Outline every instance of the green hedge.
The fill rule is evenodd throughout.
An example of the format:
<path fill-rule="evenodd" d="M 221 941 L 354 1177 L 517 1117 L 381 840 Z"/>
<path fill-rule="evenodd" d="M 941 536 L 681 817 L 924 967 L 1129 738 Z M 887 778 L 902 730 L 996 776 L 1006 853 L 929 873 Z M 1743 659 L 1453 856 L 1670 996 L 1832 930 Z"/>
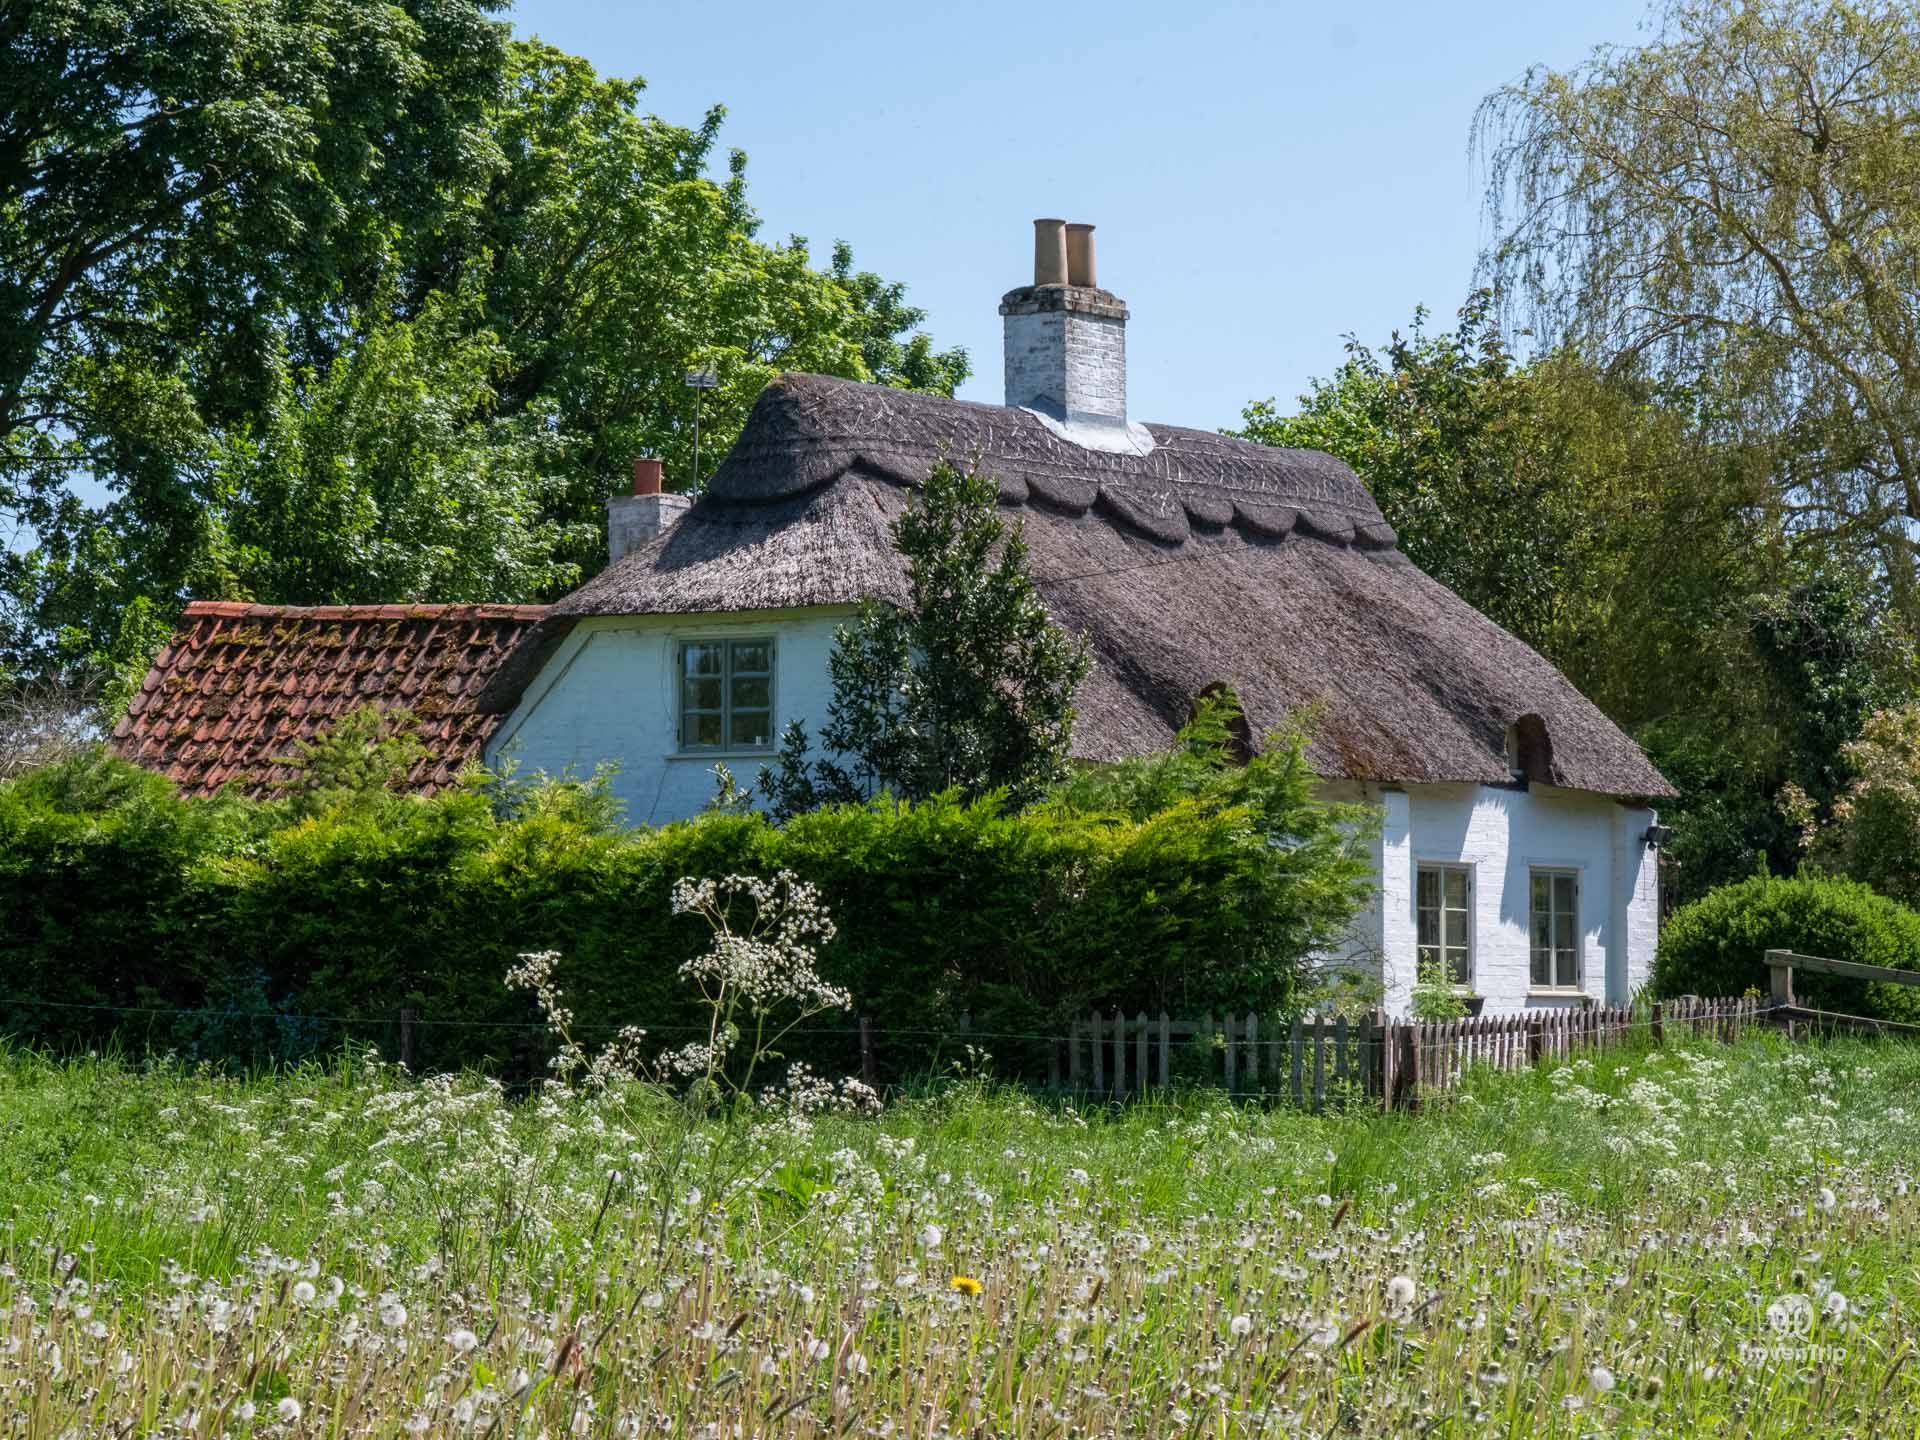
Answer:
<path fill-rule="evenodd" d="M 547 1049 L 529 1000 L 504 988 L 502 974 L 522 950 L 562 951 L 562 981 L 587 1039 L 632 1022 L 671 1042 L 697 1021 L 677 968 L 708 939 L 700 922 L 670 913 L 668 894 L 678 877 L 791 870 L 820 887 L 840 930 L 820 966 L 872 1018 L 884 1068 L 895 1076 L 949 1059 L 961 1016 L 1007 1068 L 1044 1072 L 1044 1049 L 1026 1039 L 1087 1008 L 1286 1011 L 1295 1001 L 1299 958 L 1335 938 L 1368 892 L 1368 867 L 1328 811 L 1311 803 L 1311 780 L 1296 752 L 1267 765 L 1257 806 L 1193 793 L 1142 819 L 1063 802 L 1015 816 L 994 802 L 856 806 L 813 812 L 777 829 L 756 815 L 716 815 L 657 829 L 609 832 L 553 807 L 502 820 L 485 795 L 466 789 L 427 802 L 380 795 L 313 804 L 183 801 L 164 782 L 111 760 L 90 760 L 0 786 L 0 1029 L 57 1048 L 117 1044 L 248 1063 L 295 1059 L 352 1038 L 395 1052 L 400 1008 L 418 1009 L 417 1060 L 430 1068 L 484 1063 L 516 1077 L 536 1073 Z M 826 1015 L 796 1054 L 844 1066 L 857 1054 L 851 1017 Z"/>
<path fill-rule="evenodd" d="M 1767 949 L 1786 949 L 1819 957 L 1908 970 L 1920 969 L 1920 915 L 1853 880 L 1804 873 L 1793 877 L 1757 876 L 1713 890 L 1671 916 L 1662 933 L 1655 964 L 1654 989 L 1661 998 L 1690 993 L 1711 996 L 1739 995 L 1751 987 L 1767 994 L 1770 980 L 1762 957 Z M 1795 972 L 1795 996 L 1817 1008 L 1903 1021 L 1920 1021 L 1920 989 Z"/>

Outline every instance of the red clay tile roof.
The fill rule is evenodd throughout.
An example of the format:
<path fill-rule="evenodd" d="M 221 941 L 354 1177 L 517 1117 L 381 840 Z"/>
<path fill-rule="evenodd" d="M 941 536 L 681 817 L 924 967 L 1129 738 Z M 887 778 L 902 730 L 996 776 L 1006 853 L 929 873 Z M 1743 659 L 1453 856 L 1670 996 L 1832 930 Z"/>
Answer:
<path fill-rule="evenodd" d="M 531 605 L 388 605 L 296 607 L 197 601 L 187 605 L 180 627 L 158 657 L 113 735 L 114 748 L 129 760 L 172 777 L 186 794 L 211 795 L 230 783 L 255 796 L 276 794 L 295 773 L 284 761 L 298 741 L 314 738 L 336 717 L 369 702 L 412 711 L 428 754 L 410 776 L 410 785 L 427 794 L 449 783 L 479 754 L 501 716 L 476 709 L 479 692 L 547 609 Z"/>

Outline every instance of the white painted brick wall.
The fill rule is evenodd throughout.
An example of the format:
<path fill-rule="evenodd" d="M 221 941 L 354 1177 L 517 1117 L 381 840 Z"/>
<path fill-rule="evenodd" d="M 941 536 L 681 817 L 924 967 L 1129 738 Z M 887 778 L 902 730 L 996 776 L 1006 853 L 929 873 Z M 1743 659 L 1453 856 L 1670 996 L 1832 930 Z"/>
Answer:
<path fill-rule="evenodd" d="M 1004 327 L 1006 404 L 1029 407 L 1065 420 L 1126 420 L 1125 320 L 1062 310 L 1006 315 Z"/>
<path fill-rule="evenodd" d="M 612 791 L 624 804 L 627 824 L 660 824 L 697 815 L 714 793 L 713 764 L 724 758 L 741 785 L 753 786 L 759 766 L 772 760 L 771 752 L 724 754 L 682 751 L 679 744 L 678 642 L 690 639 L 771 637 L 775 640 L 774 733 L 777 737 L 791 720 L 800 719 L 816 742 L 832 696 L 828 664 L 836 628 L 855 613 L 850 607 L 822 607 L 808 610 L 717 615 L 661 615 L 583 619 L 544 666 L 486 748 L 488 764 L 510 753 L 527 775 L 542 770 L 557 776 L 571 766 L 582 777 L 606 760 L 619 764 Z"/>
<path fill-rule="evenodd" d="M 659 493 L 650 495 L 621 495 L 610 498 L 607 504 L 609 549 L 609 564 L 617 562 L 627 554 L 657 536 L 676 522 L 692 505 L 691 497 L 679 494 Z"/>
<path fill-rule="evenodd" d="M 1473 989 L 1485 997 L 1488 1015 L 1567 1007 L 1568 997 L 1539 994 L 1531 987 L 1530 872 L 1535 867 L 1573 870 L 1579 874 L 1583 993 L 1600 1003 L 1623 1003 L 1648 982 L 1658 935 L 1658 857 L 1643 841 L 1654 812 L 1620 805 L 1606 797 L 1538 785 L 1525 790 L 1467 785 L 1414 785 L 1398 791 L 1329 783 L 1326 797 L 1343 801 L 1362 800 L 1380 806 L 1385 820 L 1376 852 L 1381 889 L 1376 902 L 1356 923 L 1353 937 L 1332 960 L 1365 970 L 1381 979 L 1390 1013 L 1406 1014 L 1417 969 L 1417 868 L 1423 863 L 1462 864 L 1472 871 Z"/>

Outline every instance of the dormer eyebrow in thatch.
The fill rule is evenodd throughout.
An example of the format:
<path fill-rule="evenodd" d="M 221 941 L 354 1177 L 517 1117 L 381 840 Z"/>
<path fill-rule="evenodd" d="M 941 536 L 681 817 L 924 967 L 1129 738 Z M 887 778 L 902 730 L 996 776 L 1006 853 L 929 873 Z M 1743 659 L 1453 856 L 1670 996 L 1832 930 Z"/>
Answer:
<path fill-rule="evenodd" d="M 904 580 L 887 528 L 935 463 L 947 457 L 995 476 L 1002 506 L 1023 521 L 1036 581 L 1057 622 L 1091 638 L 1097 667 L 1078 695 L 1075 754 L 1104 761 L 1163 749 L 1204 687 L 1227 683 L 1241 699 L 1256 737 L 1311 704 L 1317 716 L 1310 756 L 1322 776 L 1369 781 L 1513 783 L 1506 758 L 1508 729 L 1521 715 L 1537 715 L 1553 739 L 1546 782 L 1636 800 L 1673 794 L 1643 753 L 1543 658 L 1411 564 L 1361 482 L 1343 463 L 1318 452 L 1273 449 L 1203 431 L 1148 425 L 1154 448 L 1144 455 L 1091 450 L 1061 438 L 1034 413 L 792 373 L 764 390 L 739 440 L 697 503 L 678 524 L 562 600 L 488 688 L 482 707 L 508 709 L 568 628 L 581 617 L 783 609 L 904 598 Z"/>

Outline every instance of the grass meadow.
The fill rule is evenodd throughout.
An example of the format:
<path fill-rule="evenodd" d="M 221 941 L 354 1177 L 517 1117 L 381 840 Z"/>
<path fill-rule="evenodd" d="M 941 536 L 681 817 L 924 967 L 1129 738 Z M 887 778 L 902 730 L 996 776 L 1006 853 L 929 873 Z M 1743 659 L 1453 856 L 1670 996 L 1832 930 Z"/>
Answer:
<path fill-rule="evenodd" d="M 865 1115 L 766 1109 L 722 1123 L 643 1085 L 559 1088 L 516 1099 L 478 1076 L 417 1079 L 367 1058 L 252 1080 L 109 1060 L 0 1055 L 0 1434 L 37 1436 L 626 1436 L 1875 1435 L 1913 1432 L 1920 1417 L 1920 1250 L 1912 1170 L 1920 1154 L 1920 1050 L 1864 1041 L 1800 1043 L 1766 1035 L 1604 1053 L 1527 1074 L 1479 1076 L 1414 1118 L 1356 1110 L 1316 1117 L 1193 1093 L 1116 1110 L 1044 1100 L 961 1075 Z"/>

